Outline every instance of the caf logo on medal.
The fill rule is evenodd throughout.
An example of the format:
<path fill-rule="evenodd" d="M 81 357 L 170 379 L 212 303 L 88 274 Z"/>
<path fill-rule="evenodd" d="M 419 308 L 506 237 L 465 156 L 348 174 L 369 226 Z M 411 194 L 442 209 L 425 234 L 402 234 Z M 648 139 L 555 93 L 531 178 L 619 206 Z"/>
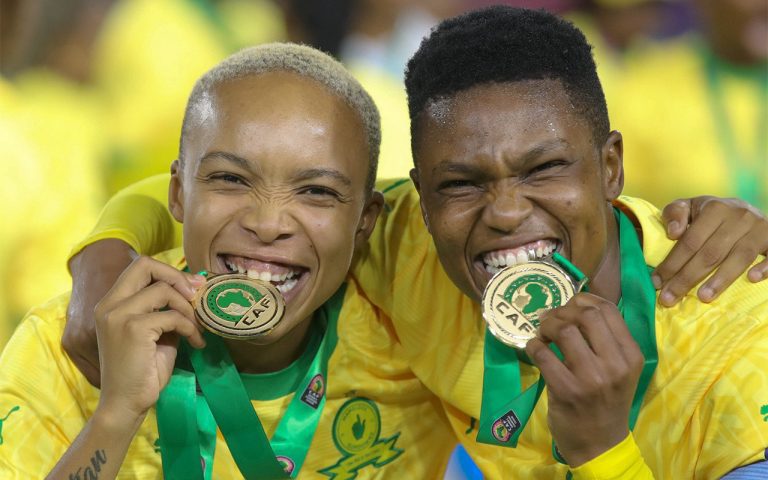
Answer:
<path fill-rule="evenodd" d="M 194 303 L 197 318 L 205 328 L 220 336 L 237 339 L 247 339 L 265 335 L 279 323 L 285 311 L 285 304 L 281 294 L 271 283 L 251 279 L 241 274 L 226 274 L 211 277 L 202 290 L 195 298 Z"/>
<path fill-rule="evenodd" d="M 538 317 L 548 310 L 565 304 L 575 293 L 574 285 L 569 275 L 556 265 L 543 261 L 533 261 L 507 267 L 492 277 L 483 294 L 482 304 L 483 318 L 487 322 L 489 330 L 496 338 L 507 345 L 523 350 L 527 342 L 535 336 L 540 322 Z"/>

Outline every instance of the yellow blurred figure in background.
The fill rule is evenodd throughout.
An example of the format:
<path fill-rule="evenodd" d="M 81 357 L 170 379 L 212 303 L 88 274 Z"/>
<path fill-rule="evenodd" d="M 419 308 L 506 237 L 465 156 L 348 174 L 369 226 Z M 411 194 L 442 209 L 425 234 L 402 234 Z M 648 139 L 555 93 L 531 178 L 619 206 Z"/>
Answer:
<path fill-rule="evenodd" d="M 118 189 L 154 173 L 167 172 L 178 151 L 178 132 L 187 94 L 196 78 L 240 44 L 270 41 L 284 33 L 278 9 L 270 2 L 221 1 L 214 17 L 206 9 L 207 3 L 184 0 L 127 0 L 115 2 L 104 0 L 46 0 L 3 3 L 3 75 L 0 79 L 0 144 L 3 150 L 2 163 L 7 182 L 0 197 L 8 227 L 0 239 L 0 345 L 4 345 L 21 316 L 31 306 L 70 287 L 65 261 L 73 244 L 90 230 L 104 201 Z"/>
<path fill-rule="evenodd" d="M 188 90 L 202 73 L 230 53 L 245 46 L 284 39 L 312 42 L 300 28 L 289 31 L 284 14 L 302 2 L 274 2 L 267 0 L 68 0 L 4 1 L 2 16 L 3 46 L 0 85 L 0 140 L 3 150 L 3 171 L 10 180 L 1 197 L 10 227 L 0 239 L 0 347 L 4 344 L 20 318 L 28 308 L 70 287 L 65 261 L 72 245 L 89 230 L 106 198 L 121 188 L 154 174 L 167 172 L 178 151 L 178 133 Z M 407 110 L 401 80 L 362 63 L 350 66 L 380 107 L 384 133 L 379 176 L 384 177 L 406 176 L 411 166 Z"/>
<path fill-rule="evenodd" d="M 626 194 L 643 196 L 659 206 L 678 197 L 706 194 L 741 197 L 764 210 L 768 210 L 768 3 L 763 0 L 694 0 L 700 31 L 650 46 L 629 58 L 618 89 L 608 89 L 615 95 L 607 100 L 617 107 L 611 114 L 612 123 L 625 134 L 624 165 L 630 182 L 626 187 Z"/>
<path fill-rule="evenodd" d="M 0 238 L 0 344 L 4 344 L 16 323 L 31 305 L 48 295 L 55 294 L 68 288 L 69 280 L 64 262 L 70 246 L 88 229 L 105 197 L 97 161 L 105 152 L 105 137 L 102 130 L 102 112 L 97 93 L 82 81 L 89 51 L 80 47 L 92 40 L 102 10 L 97 1 L 83 9 L 84 16 L 68 15 L 61 7 L 40 2 L 18 2 L 5 5 L 2 27 L 3 72 L 16 70 L 12 81 L 0 76 L 0 145 L 2 149 L 2 169 L 6 180 L 0 196 L 6 227 Z M 62 25 L 70 19 L 73 25 Z"/>
<path fill-rule="evenodd" d="M 238 39 L 230 31 L 227 17 L 206 3 L 187 0 L 128 0 L 119 2 L 113 7 L 97 45 L 94 64 L 94 79 L 105 98 L 109 113 L 108 125 L 111 135 L 111 152 L 106 164 L 107 188 L 111 194 L 134 182 L 154 174 L 167 172 L 178 151 L 178 133 L 188 92 L 201 74 L 234 50 L 242 46 L 239 42 L 258 43 L 275 40 L 271 35 L 280 35 L 280 17 L 275 17 L 277 10 L 266 2 L 253 2 L 251 11 L 233 18 L 248 18 L 252 36 Z"/>

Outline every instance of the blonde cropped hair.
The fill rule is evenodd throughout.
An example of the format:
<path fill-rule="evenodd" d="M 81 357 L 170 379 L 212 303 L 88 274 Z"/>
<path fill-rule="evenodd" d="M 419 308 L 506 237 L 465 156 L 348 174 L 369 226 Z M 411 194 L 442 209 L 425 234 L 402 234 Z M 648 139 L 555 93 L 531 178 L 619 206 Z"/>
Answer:
<path fill-rule="evenodd" d="M 288 43 L 270 43 L 246 48 L 228 57 L 203 75 L 196 83 L 189 97 L 185 111 L 180 142 L 179 160 L 183 162 L 184 148 L 184 140 L 191 126 L 192 120 L 201 108 L 205 108 L 206 98 L 210 96 L 217 85 L 239 78 L 279 71 L 289 71 L 318 82 L 340 98 L 358 114 L 366 131 L 369 155 L 369 165 L 366 186 L 369 190 L 373 189 L 375 179 L 381 140 L 380 116 L 377 108 L 370 96 L 342 64 L 330 56 L 316 49 L 303 45 Z"/>

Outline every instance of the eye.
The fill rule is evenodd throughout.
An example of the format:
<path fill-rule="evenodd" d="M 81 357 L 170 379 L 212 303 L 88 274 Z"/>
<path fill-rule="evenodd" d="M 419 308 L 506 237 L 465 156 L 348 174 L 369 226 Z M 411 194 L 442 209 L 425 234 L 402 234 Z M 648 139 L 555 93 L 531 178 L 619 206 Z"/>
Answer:
<path fill-rule="evenodd" d="M 310 185 L 301 188 L 300 193 L 314 197 L 340 198 L 340 194 L 334 190 L 328 187 L 317 185 Z"/>
<path fill-rule="evenodd" d="M 457 190 L 476 187 L 476 185 L 473 181 L 464 179 L 454 179 L 441 182 L 438 185 L 438 190 L 442 191 L 446 191 Z"/>
<path fill-rule="evenodd" d="M 474 198 L 477 194 L 482 193 L 483 186 L 474 179 L 456 178 L 454 179 L 448 179 L 443 181 L 439 181 L 437 187 L 437 193 L 447 198 Z"/>
<path fill-rule="evenodd" d="M 211 181 L 232 184 L 238 184 L 245 185 L 245 181 L 238 175 L 226 172 L 222 172 L 209 175 L 208 178 Z"/>
<path fill-rule="evenodd" d="M 545 162 L 536 166 L 532 168 L 528 171 L 528 175 L 534 174 L 548 170 L 568 164 L 568 162 L 561 159 L 556 159 L 558 160 L 553 160 Z"/>

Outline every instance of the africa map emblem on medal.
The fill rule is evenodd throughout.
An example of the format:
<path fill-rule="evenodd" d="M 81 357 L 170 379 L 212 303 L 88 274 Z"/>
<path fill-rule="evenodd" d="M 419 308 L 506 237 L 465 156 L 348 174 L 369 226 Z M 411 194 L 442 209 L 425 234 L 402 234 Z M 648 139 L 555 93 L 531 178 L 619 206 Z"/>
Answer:
<path fill-rule="evenodd" d="M 285 310 L 285 304 L 281 294 L 271 283 L 251 279 L 241 274 L 227 274 L 211 277 L 194 301 L 196 316 L 205 328 L 218 335 L 229 338 L 246 339 L 262 336 L 272 330 L 282 318 Z"/>
<path fill-rule="evenodd" d="M 493 276 L 483 293 L 482 304 L 483 317 L 491 333 L 504 344 L 523 350 L 527 342 L 535 336 L 540 322 L 539 317 L 546 311 L 563 305 L 573 296 L 576 290 L 571 277 L 557 265 L 546 261 L 532 261 L 506 267 Z"/>

